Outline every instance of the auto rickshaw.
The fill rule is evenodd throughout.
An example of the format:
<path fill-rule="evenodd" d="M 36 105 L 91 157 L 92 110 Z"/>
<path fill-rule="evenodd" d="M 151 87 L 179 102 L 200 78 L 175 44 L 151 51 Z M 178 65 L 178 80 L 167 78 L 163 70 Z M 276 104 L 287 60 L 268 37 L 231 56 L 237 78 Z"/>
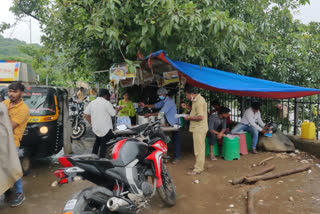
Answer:
<path fill-rule="evenodd" d="M 61 88 L 45 86 L 26 86 L 23 98 L 24 103 L 29 107 L 30 115 L 21 143 L 20 150 L 20 155 L 21 163 L 24 174 L 27 174 L 31 168 L 31 158 L 41 158 L 50 156 L 59 152 L 62 148 L 64 146 L 70 147 L 70 142 L 71 124 L 67 122 L 68 120 L 68 100 L 67 102 L 68 93 L 65 89 Z M 8 88 L 2 88 L 1 94 L 6 100 L 8 97 Z"/>

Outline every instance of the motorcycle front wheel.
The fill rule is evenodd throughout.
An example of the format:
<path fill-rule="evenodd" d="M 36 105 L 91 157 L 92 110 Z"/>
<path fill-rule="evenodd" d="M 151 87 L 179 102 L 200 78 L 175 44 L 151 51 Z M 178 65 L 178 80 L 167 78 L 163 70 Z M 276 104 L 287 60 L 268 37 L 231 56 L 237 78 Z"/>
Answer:
<path fill-rule="evenodd" d="M 71 135 L 72 140 L 76 140 L 79 139 L 85 134 L 86 130 L 86 126 L 83 122 L 79 122 L 81 123 L 78 123 L 76 127 L 74 125 L 72 128 L 72 137 Z"/>
<path fill-rule="evenodd" d="M 106 202 L 109 198 L 110 197 L 97 191 L 95 192 L 96 187 L 91 187 L 85 189 L 80 192 L 76 193 L 66 204 L 64 208 L 63 213 L 82 214 L 84 213 L 91 214 L 99 213 L 104 214 L 109 214 L 112 212 L 106 207 Z M 94 192 L 91 198 L 87 198 L 86 195 L 90 192 Z"/>
<path fill-rule="evenodd" d="M 171 207 L 175 205 L 176 203 L 176 195 L 175 186 L 171 178 L 165 165 L 162 162 L 161 167 L 161 169 L 162 185 L 156 189 L 162 201 L 169 207 Z"/>

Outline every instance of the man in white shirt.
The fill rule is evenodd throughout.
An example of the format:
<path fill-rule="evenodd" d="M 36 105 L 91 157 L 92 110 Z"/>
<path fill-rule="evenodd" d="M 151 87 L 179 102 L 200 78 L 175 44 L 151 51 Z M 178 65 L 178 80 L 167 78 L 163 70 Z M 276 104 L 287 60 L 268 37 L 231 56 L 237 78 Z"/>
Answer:
<path fill-rule="evenodd" d="M 91 102 L 89 104 L 85 110 L 84 115 L 87 120 L 92 127 L 92 129 L 96 137 L 95 143 L 93 147 L 92 153 L 97 154 L 100 148 L 99 156 L 102 158 L 106 156 L 106 143 L 112 139 L 113 135 L 112 129 L 113 131 L 112 117 L 116 115 L 116 111 L 108 100 L 110 97 L 109 91 L 106 89 L 100 89 L 99 94 L 97 98 Z"/>
<path fill-rule="evenodd" d="M 247 109 L 244 114 L 240 122 L 232 129 L 231 133 L 234 133 L 244 131 L 251 133 L 252 137 L 252 151 L 255 155 L 257 153 L 256 148 L 258 142 L 259 132 L 261 132 L 264 134 L 268 132 L 268 128 L 262 120 L 261 118 L 260 109 L 260 104 L 257 102 L 253 102 L 250 108 Z"/>

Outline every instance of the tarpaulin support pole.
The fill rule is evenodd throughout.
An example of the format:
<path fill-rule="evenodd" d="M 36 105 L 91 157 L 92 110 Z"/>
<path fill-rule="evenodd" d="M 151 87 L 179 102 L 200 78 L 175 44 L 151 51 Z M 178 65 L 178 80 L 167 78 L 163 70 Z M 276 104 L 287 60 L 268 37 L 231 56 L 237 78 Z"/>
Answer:
<path fill-rule="evenodd" d="M 178 88 L 179 88 L 178 93 L 178 102 L 175 103 L 178 103 L 178 112 L 176 113 L 180 114 L 180 110 L 181 100 L 181 84 L 179 79 Z M 180 125 L 180 120 L 178 121 L 179 123 Z"/>
<path fill-rule="evenodd" d="M 209 104 L 210 108 L 210 112 L 212 112 L 212 109 L 213 105 L 212 107 L 213 97 L 213 93 L 214 92 L 210 91 L 210 106 Z"/>
<path fill-rule="evenodd" d="M 316 126 L 317 129 L 315 130 L 317 130 L 316 135 L 318 141 L 319 137 L 319 93 L 317 96 L 317 115 L 316 113 L 317 117 L 317 121 Z"/>
<path fill-rule="evenodd" d="M 294 98 L 294 135 L 297 135 L 298 123 L 299 112 L 298 99 L 296 98 Z"/>

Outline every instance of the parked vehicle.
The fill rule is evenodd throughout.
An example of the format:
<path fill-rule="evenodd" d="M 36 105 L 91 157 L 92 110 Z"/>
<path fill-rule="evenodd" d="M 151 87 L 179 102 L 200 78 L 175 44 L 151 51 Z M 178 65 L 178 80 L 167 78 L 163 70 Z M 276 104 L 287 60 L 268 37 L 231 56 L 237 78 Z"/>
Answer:
<path fill-rule="evenodd" d="M 64 105 L 67 105 L 67 92 L 65 89 L 61 88 L 42 86 L 28 86 L 27 84 L 23 98 L 24 103 L 29 107 L 30 115 L 21 143 L 19 156 L 20 156 L 23 171 L 25 175 L 31 170 L 31 158 L 36 157 L 38 158 L 47 157 L 57 153 L 61 150 L 64 145 L 64 134 L 67 134 L 63 120 L 65 115 L 68 115 L 68 108 Z M 8 88 L 6 87 L 0 90 L 0 96 L 8 100 Z"/>
<path fill-rule="evenodd" d="M 70 114 L 72 126 L 72 134 L 71 138 L 74 140 L 80 139 L 85 134 L 86 130 L 86 125 L 84 121 L 84 115 L 83 117 L 84 111 L 84 105 L 87 101 L 88 103 L 88 97 L 85 97 L 84 102 L 80 103 L 79 104 L 76 100 L 72 99 L 70 109 Z"/>
<path fill-rule="evenodd" d="M 36 157 L 46 157 L 58 153 L 64 145 L 64 153 L 66 154 L 70 153 L 72 149 L 70 144 L 71 126 L 70 122 L 68 119 L 68 93 L 64 88 L 47 86 L 37 86 L 38 78 L 39 77 L 33 69 L 31 65 L 23 62 L 14 61 L 0 60 L 0 101 L 8 98 L 8 86 L 13 82 L 17 81 L 22 82 L 25 86 L 25 95 L 23 99 L 30 111 L 30 116 L 21 143 L 19 155 L 20 157 L 22 168 L 25 174 L 31 170 L 31 158 Z"/>
<path fill-rule="evenodd" d="M 58 184 L 63 184 L 71 182 L 80 178 L 88 180 L 97 185 L 83 190 L 75 194 L 66 204 L 62 213 L 71 213 L 75 214 L 86 213 L 134 213 L 139 211 L 144 208 L 157 191 L 163 202 L 169 207 L 174 206 L 176 202 L 176 197 L 175 186 L 161 157 L 167 152 L 167 147 L 163 140 L 165 136 L 160 129 L 159 121 L 153 123 L 141 125 L 131 129 L 136 134 L 130 138 L 121 138 L 108 142 L 108 146 L 112 146 L 112 159 L 101 158 L 93 154 L 89 155 L 67 156 L 59 158 L 59 162 L 64 168 L 58 170 L 54 174 L 60 179 Z"/>

